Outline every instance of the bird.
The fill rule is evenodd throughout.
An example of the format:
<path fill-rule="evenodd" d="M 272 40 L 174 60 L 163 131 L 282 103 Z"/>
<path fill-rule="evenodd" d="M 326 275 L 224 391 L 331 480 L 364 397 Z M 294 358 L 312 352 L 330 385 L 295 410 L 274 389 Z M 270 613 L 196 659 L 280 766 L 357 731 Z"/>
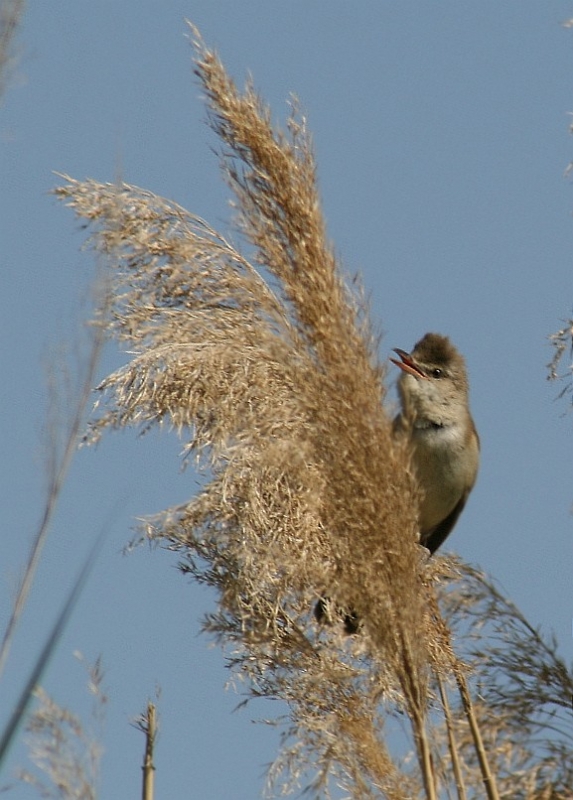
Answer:
<path fill-rule="evenodd" d="M 393 423 L 394 437 L 408 439 L 412 466 L 421 494 L 418 512 L 419 542 L 432 556 L 450 534 L 465 506 L 477 478 L 480 456 L 480 441 L 469 405 L 469 385 L 464 358 L 446 336 L 435 333 L 426 333 L 415 345 L 410 353 L 397 347 L 394 351 L 400 359 L 390 358 L 391 362 L 401 370 L 398 387 L 401 408 Z M 345 633 L 350 634 L 357 633 L 360 621 L 354 611 L 341 611 Z M 315 618 L 322 623 L 330 621 L 328 598 L 322 597 L 315 605 Z"/>
<path fill-rule="evenodd" d="M 403 371 L 398 381 L 401 410 L 393 424 L 395 437 L 407 436 L 410 446 L 413 469 L 422 495 L 418 513 L 420 544 L 432 554 L 441 546 L 454 527 L 476 482 L 480 456 L 480 440 L 469 408 L 469 385 L 464 358 L 446 336 L 428 332 L 414 347 L 410 353 L 398 348 L 394 350 L 401 360 L 389 359 Z"/>

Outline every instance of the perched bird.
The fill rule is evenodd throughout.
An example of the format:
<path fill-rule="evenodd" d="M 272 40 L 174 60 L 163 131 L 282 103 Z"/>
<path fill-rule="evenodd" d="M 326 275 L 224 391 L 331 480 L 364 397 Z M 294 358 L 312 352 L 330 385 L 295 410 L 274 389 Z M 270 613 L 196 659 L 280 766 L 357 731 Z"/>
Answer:
<path fill-rule="evenodd" d="M 469 408 L 469 387 L 464 359 L 447 337 L 428 332 L 415 346 L 411 353 L 398 349 L 394 350 L 401 360 L 391 359 L 402 371 L 398 384 L 402 410 L 394 422 L 395 435 L 409 437 L 412 450 L 412 462 L 422 495 L 419 511 L 420 543 L 432 553 L 438 549 L 450 533 L 463 509 L 476 480 L 479 463 L 479 438 Z"/>
<path fill-rule="evenodd" d="M 394 421 L 394 435 L 408 437 L 411 447 L 412 463 L 421 493 L 419 512 L 420 544 L 432 554 L 441 546 L 457 522 L 476 480 L 479 464 L 479 438 L 469 408 L 469 387 L 464 359 L 447 337 L 428 332 L 414 347 L 410 353 L 400 349 L 395 350 L 400 359 L 389 359 L 403 371 L 397 383 L 402 409 Z M 341 612 L 347 634 L 355 633 L 360 625 L 355 612 Z M 320 598 L 315 609 L 315 617 L 321 622 L 328 621 L 328 599 Z"/>

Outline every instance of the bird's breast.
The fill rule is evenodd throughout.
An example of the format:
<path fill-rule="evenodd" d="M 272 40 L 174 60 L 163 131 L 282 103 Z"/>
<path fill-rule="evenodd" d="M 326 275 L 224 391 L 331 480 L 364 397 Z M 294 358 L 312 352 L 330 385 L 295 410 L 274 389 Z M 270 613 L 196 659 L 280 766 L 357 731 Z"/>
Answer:
<path fill-rule="evenodd" d="M 476 441 L 467 439 L 467 430 L 457 426 L 414 428 L 412 439 L 413 449 L 413 464 L 422 494 L 420 509 L 420 525 L 422 532 L 431 529 L 449 515 L 461 498 L 473 485 L 476 476 L 479 456 Z"/>

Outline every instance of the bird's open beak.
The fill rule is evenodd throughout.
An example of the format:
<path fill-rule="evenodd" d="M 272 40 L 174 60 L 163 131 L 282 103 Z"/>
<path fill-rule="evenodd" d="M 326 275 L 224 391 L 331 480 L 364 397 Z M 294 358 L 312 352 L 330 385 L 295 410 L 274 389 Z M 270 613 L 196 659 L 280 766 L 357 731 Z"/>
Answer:
<path fill-rule="evenodd" d="M 399 361 L 390 357 L 390 361 L 401 369 L 417 378 L 427 379 L 427 377 L 417 365 L 409 353 L 401 349 L 397 348 L 393 351 L 398 354 L 401 360 Z"/>

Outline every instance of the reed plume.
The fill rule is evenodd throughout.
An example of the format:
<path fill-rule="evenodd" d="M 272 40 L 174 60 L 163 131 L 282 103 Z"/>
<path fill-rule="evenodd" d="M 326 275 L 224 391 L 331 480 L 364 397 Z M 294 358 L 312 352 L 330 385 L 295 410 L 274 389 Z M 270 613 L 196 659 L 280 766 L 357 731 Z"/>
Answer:
<path fill-rule="evenodd" d="M 318 793 L 338 784 L 354 798 L 437 798 L 441 786 L 456 785 L 459 797 L 474 767 L 490 798 L 498 797 L 468 686 L 468 668 L 454 653 L 450 629 L 440 609 L 448 583 L 442 558 L 429 569 L 417 543 L 417 490 L 404 446 L 392 438 L 392 423 L 385 408 L 385 370 L 377 355 L 378 341 L 370 325 L 368 309 L 356 282 L 347 282 L 327 233 L 317 188 L 315 159 L 305 120 L 294 100 L 285 132 L 272 125 L 271 114 L 250 83 L 240 91 L 193 27 L 196 72 L 206 96 L 209 123 L 218 140 L 221 170 L 234 195 L 236 243 L 177 204 L 135 186 L 68 179 L 56 192 L 91 229 L 90 244 L 110 265 L 114 276 L 111 305 L 97 321 L 132 357 L 104 381 L 85 441 L 94 442 L 107 430 L 133 426 L 142 431 L 166 424 L 182 437 L 186 459 L 193 457 L 206 478 L 203 488 L 187 502 L 146 519 L 140 533 L 179 553 L 181 571 L 216 589 L 217 607 L 205 616 L 204 626 L 224 647 L 236 674 L 245 680 L 251 697 L 281 698 L 289 706 L 282 751 L 269 773 L 270 783 L 288 789 L 304 784 Z M 400 715 L 409 721 L 414 761 L 392 755 L 385 730 Z M 318 598 L 326 598 L 333 625 L 319 625 L 311 612 Z M 359 634 L 344 637 L 341 619 L 351 609 L 359 622 Z M 462 724 L 474 753 L 454 756 Z M 452 680 L 465 702 L 451 709 L 447 699 Z"/>

